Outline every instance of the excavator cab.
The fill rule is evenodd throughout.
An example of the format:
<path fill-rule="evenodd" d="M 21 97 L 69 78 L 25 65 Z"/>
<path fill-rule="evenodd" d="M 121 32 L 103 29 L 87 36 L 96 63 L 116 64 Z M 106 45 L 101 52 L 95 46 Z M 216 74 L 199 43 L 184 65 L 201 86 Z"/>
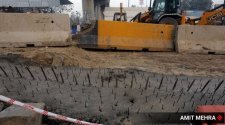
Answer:
<path fill-rule="evenodd" d="M 155 23 L 170 24 L 174 25 L 178 25 L 179 23 L 179 19 L 181 19 L 181 15 L 179 11 L 180 4 L 179 0 L 155 0 L 154 5 L 153 3 L 152 14 L 152 22 Z"/>
<path fill-rule="evenodd" d="M 182 17 L 180 9 L 180 0 L 154 0 L 153 6 L 152 8 L 150 3 L 149 11 L 143 14 L 140 13 L 134 17 L 131 21 L 135 22 L 150 23 L 155 23 L 175 25 L 179 25 L 181 21 Z"/>
<path fill-rule="evenodd" d="M 152 14 L 153 19 L 152 22 L 155 23 L 161 23 L 165 24 L 163 23 L 169 24 L 178 25 L 178 20 L 176 20 L 181 18 L 181 16 L 178 11 L 179 9 L 179 0 L 155 0 L 154 5 L 153 3 Z"/>

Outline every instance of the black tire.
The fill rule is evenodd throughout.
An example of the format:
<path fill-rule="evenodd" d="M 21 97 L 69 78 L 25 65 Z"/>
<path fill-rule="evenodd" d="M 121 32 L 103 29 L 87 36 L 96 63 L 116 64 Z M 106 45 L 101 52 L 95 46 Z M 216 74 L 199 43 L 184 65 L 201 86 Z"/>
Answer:
<path fill-rule="evenodd" d="M 177 20 L 173 18 L 169 17 L 164 17 L 166 18 L 162 18 L 159 22 L 159 24 L 162 24 L 173 25 L 177 26 L 178 24 Z"/>

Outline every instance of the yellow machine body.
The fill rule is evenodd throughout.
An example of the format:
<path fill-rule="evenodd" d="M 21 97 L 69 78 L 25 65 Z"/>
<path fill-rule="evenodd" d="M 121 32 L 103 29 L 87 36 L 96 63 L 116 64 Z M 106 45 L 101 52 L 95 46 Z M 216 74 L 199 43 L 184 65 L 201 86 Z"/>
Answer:
<path fill-rule="evenodd" d="M 102 49 L 107 49 L 128 50 L 138 50 L 159 51 L 173 51 L 174 49 L 174 38 L 175 30 L 174 26 L 168 25 L 155 24 L 135 23 L 124 22 L 112 21 L 98 21 L 98 25 L 97 42 L 98 45 L 97 48 Z"/>

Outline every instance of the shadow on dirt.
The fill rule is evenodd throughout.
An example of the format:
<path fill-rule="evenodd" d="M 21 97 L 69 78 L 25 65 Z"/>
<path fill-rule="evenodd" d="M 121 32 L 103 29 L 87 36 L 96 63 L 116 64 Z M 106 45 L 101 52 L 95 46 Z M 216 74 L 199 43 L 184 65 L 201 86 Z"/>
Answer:
<path fill-rule="evenodd" d="M 7 63 L 19 65 L 39 65 L 39 64 L 29 59 L 26 59 L 22 57 L 22 56 L 18 54 L 19 55 L 15 54 L 11 54 L 1 55 L 0 53 L 0 62 L 5 63 Z"/>

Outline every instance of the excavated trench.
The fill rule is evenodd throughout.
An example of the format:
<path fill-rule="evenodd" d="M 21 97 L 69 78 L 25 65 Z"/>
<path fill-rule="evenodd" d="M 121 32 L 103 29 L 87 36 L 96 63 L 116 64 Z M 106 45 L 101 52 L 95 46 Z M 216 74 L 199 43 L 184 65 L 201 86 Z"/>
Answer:
<path fill-rule="evenodd" d="M 15 57 L 6 57 L 1 59 L 0 66 L 0 94 L 25 102 L 45 102 L 47 110 L 64 115 L 92 122 L 102 123 L 107 125 L 116 124 L 138 124 L 147 125 L 153 122 L 155 120 L 148 114 L 155 112 L 191 112 L 195 111 L 196 107 L 200 105 L 210 105 L 214 104 L 225 105 L 225 82 L 224 84 L 225 77 L 204 77 L 177 75 L 168 75 L 129 69 L 110 69 L 94 68 L 96 69 L 77 67 L 62 67 L 40 66 L 34 63 Z M 51 120 L 45 118 L 44 122 L 50 125 L 52 124 L 56 125 L 57 124 L 63 125 L 68 123 Z"/>

